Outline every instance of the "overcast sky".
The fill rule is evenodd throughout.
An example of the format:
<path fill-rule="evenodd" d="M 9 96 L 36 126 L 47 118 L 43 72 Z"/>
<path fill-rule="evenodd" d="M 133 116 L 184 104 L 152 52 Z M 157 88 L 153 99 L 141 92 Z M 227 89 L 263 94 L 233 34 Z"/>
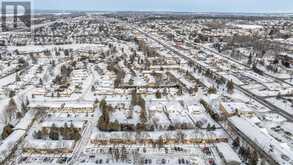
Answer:
<path fill-rule="evenodd" d="M 70 10 L 85 10 L 108 11 L 167 11 L 190 12 L 288 12 L 293 13 L 293 0 L 32 0 L 35 9 L 47 9 Z"/>

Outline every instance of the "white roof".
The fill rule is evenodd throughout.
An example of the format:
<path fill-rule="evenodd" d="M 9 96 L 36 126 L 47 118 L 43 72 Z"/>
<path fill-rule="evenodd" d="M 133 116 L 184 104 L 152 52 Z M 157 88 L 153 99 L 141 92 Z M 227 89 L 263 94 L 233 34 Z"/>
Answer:
<path fill-rule="evenodd" d="M 93 103 L 87 102 L 68 102 L 64 103 L 60 102 L 31 102 L 29 106 L 33 108 L 36 107 L 40 107 L 57 108 L 61 108 L 63 106 L 65 108 L 93 108 Z"/>
<path fill-rule="evenodd" d="M 1 146 L 0 147 L 0 162 L 4 161 L 12 152 L 14 147 L 18 142 L 25 134 L 25 131 L 21 130 L 16 130 L 18 131 L 15 131 L 11 134 L 3 141 L 2 142 Z"/>
<path fill-rule="evenodd" d="M 20 129 L 24 130 L 28 129 L 33 120 L 34 119 L 37 112 L 38 111 L 32 110 L 31 110 L 27 112 L 20 122 L 16 125 L 14 129 Z"/>
<path fill-rule="evenodd" d="M 15 128 L 16 130 L 11 133 L 5 140 L 3 140 L 1 145 L 0 146 L 0 162 L 4 161 L 13 151 L 13 149 L 15 146 L 21 139 L 25 134 L 27 132 L 24 130 L 28 129 L 28 128 L 35 116 L 36 111 L 31 110 L 26 113 L 26 114 L 17 125 Z"/>
<path fill-rule="evenodd" d="M 268 134 L 262 131 L 259 127 L 245 119 L 237 116 L 235 116 L 230 118 L 229 117 L 229 121 L 238 129 L 244 134 L 251 140 L 261 148 L 277 162 L 280 164 L 286 165 L 292 163 L 293 163 L 293 152 L 288 146 L 286 147 L 283 146 L 288 144 L 283 144 L 279 142 L 271 136 Z M 286 157 L 289 159 L 288 161 L 283 158 Z"/>
<path fill-rule="evenodd" d="M 281 126 L 284 130 L 293 134 L 293 123 L 291 122 L 286 122 L 281 125 Z"/>
<path fill-rule="evenodd" d="M 67 123 L 67 126 L 70 127 L 72 123 L 75 129 L 76 128 L 83 128 L 84 124 L 84 121 L 73 121 L 57 120 L 48 120 L 41 123 L 42 127 L 52 127 L 52 126 L 54 123 L 56 127 L 59 128 L 64 127 L 65 123 Z"/>
<path fill-rule="evenodd" d="M 53 140 L 44 140 L 30 139 L 26 141 L 24 145 L 24 148 L 44 149 L 50 150 L 59 149 L 68 149 L 73 150 L 75 144 L 74 140 L 57 140 L 59 141 Z"/>
<path fill-rule="evenodd" d="M 226 162 L 227 163 L 231 162 L 235 162 L 240 164 L 241 162 L 240 158 L 238 156 L 229 145 L 229 144 L 222 142 L 221 143 L 217 143 L 216 146 L 219 152 L 219 154 L 220 152 Z"/>
<path fill-rule="evenodd" d="M 160 137 L 165 138 L 172 139 L 176 139 L 178 136 L 178 131 L 167 131 L 147 132 L 140 132 L 142 133 L 138 134 L 135 132 L 125 132 L 121 131 L 113 132 L 101 132 L 97 130 L 94 130 L 91 136 L 92 141 L 93 140 L 107 140 L 111 139 L 130 140 L 135 140 L 140 134 L 139 138 L 142 139 L 147 139 L 158 140 Z M 219 130 L 215 131 L 209 131 L 209 132 L 202 130 L 182 130 L 181 133 L 183 133 L 186 139 L 201 139 L 220 138 L 226 138 L 226 136 L 224 132 Z"/>
<path fill-rule="evenodd" d="M 248 107 L 245 103 L 237 102 L 223 102 L 221 103 L 222 105 L 228 113 L 234 113 L 236 112 L 236 108 L 239 112 L 245 112 L 243 113 L 252 112 L 254 111 Z"/>

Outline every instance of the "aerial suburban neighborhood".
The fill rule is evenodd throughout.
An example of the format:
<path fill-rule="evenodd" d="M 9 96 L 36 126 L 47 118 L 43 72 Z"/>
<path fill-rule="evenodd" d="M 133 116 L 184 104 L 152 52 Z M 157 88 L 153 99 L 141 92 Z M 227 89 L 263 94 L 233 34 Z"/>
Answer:
<path fill-rule="evenodd" d="M 91 165 L 95 164 L 110 165 L 138 164 L 199 165 L 293 165 L 293 15 L 285 14 L 257 14 L 253 15 L 237 14 L 186 13 L 160 12 L 54 12 L 37 12 L 33 17 L 30 31 L 21 30 L 24 27 L 0 32 L 0 164 L 7 165 L 63 165 Z"/>

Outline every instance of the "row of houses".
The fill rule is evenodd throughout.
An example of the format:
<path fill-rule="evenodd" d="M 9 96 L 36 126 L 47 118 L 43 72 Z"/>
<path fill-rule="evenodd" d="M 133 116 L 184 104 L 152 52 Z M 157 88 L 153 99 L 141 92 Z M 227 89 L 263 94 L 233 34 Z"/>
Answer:
<path fill-rule="evenodd" d="M 248 117 L 252 117 L 255 116 L 255 110 L 250 107 L 249 107 L 247 103 L 234 101 L 221 101 L 220 96 L 215 94 L 213 94 L 208 97 L 204 97 L 203 99 L 207 104 L 212 112 L 216 114 L 219 118 L 219 120 L 224 120 L 230 117 L 237 115 Z"/>
<path fill-rule="evenodd" d="M 141 133 L 135 132 L 104 132 L 94 131 L 91 136 L 90 140 L 92 144 L 100 145 L 99 144 L 105 145 L 110 144 L 143 144 L 177 144 L 178 142 L 184 144 L 205 144 L 210 143 L 227 142 L 228 140 L 227 136 L 221 131 L 212 131 L 208 132 L 204 130 L 197 130 L 199 131 L 191 130 L 185 130 L 183 131 L 171 131 L 149 132 L 139 132 Z"/>
<path fill-rule="evenodd" d="M 59 102 L 42 102 L 36 103 L 38 102 L 32 102 L 31 104 L 30 102 L 29 108 L 34 109 L 41 109 L 46 110 L 49 112 L 56 112 L 61 113 L 59 112 L 66 113 L 91 113 L 94 111 L 95 107 L 93 103 L 87 102 L 69 102 L 65 103 Z"/>
<path fill-rule="evenodd" d="M 242 145 L 249 146 L 252 150 L 256 150 L 261 156 L 263 158 L 265 164 L 276 165 L 286 165 L 293 164 L 293 152 L 290 148 L 286 143 L 282 143 L 278 141 L 270 135 L 264 130 L 262 129 L 252 122 L 246 119 L 245 117 L 234 116 L 229 118 L 228 119 L 227 130 L 234 136 L 239 137 L 241 140 Z"/>
<path fill-rule="evenodd" d="M 31 139 L 26 141 L 23 147 L 24 152 L 28 153 L 45 154 L 60 154 L 58 153 L 68 154 L 72 153 L 75 145 L 77 143 L 73 140 L 43 140 Z"/>

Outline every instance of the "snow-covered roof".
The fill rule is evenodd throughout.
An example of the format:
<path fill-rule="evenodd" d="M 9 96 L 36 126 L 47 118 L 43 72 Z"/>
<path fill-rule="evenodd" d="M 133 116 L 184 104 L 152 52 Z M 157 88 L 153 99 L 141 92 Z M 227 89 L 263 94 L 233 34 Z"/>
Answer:
<path fill-rule="evenodd" d="M 58 108 L 62 108 L 60 107 L 67 108 L 93 108 L 93 103 L 87 102 L 68 102 L 64 103 L 60 102 L 33 102 L 28 105 L 32 108 L 39 107 Z"/>
<path fill-rule="evenodd" d="M 221 143 L 217 143 L 216 146 L 219 152 L 223 157 L 226 163 L 230 163 L 231 162 L 235 163 L 240 164 L 241 162 L 240 158 L 238 156 L 229 145 L 229 144 L 222 142 Z"/>
<path fill-rule="evenodd" d="M 11 134 L 4 140 L 0 146 L 0 162 L 2 162 L 12 153 L 13 149 L 15 146 L 19 141 L 25 134 L 25 131 L 21 130 L 16 130 L 18 131 L 15 131 Z"/>
<path fill-rule="evenodd" d="M 35 116 L 37 112 L 38 111 L 33 110 L 29 110 L 31 111 L 28 111 L 22 119 L 14 128 L 15 130 L 18 129 L 27 130 L 35 117 Z"/>
<path fill-rule="evenodd" d="M 118 132 L 101 132 L 97 130 L 94 130 L 91 136 L 92 141 L 93 140 L 107 140 L 111 139 L 128 140 L 135 140 L 137 136 L 139 139 L 143 139 L 148 140 L 146 139 L 158 140 L 160 137 L 168 139 L 176 139 L 178 136 L 178 131 L 168 131 L 148 132 L 142 132 L 139 134 L 135 132 L 122 132 L 124 131 Z M 210 131 L 208 132 L 204 130 L 184 130 L 180 131 L 184 136 L 187 139 L 191 139 L 189 140 L 195 139 L 199 139 L 226 138 L 226 136 L 224 132 L 219 130 L 215 131 Z"/>
<path fill-rule="evenodd" d="M 58 128 L 64 127 L 65 126 L 65 122 L 69 128 L 71 125 L 72 123 L 74 127 L 75 128 L 83 128 L 84 124 L 84 121 L 73 121 L 57 120 L 48 120 L 46 121 L 45 121 L 41 123 L 42 127 L 52 127 L 53 124 Z"/>
<path fill-rule="evenodd" d="M 24 148 L 30 148 L 44 150 L 51 150 L 62 149 L 66 149 L 73 150 L 75 143 L 75 141 L 73 140 L 57 140 L 59 141 L 53 140 L 44 140 L 30 139 L 26 141 L 24 145 Z"/>
<path fill-rule="evenodd" d="M 293 133 L 293 123 L 291 122 L 286 122 L 281 125 L 281 127 L 286 131 L 291 133 L 292 135 Z"/>
<path fill-rule="evenodd" d="M 245 103 L 237 102 L 222 102 L 221 104 L 225 110 L 226 111 L 229 113 L 235 113 L 236 111 L 237 110 L 242 113 L 250 113 L 254 111 L 248 107 Z"/>
<path fill-rule="evenodd" d="M 259 127 L 245 119 L 237 116 L 235 116 L 228 119 L 234 126 L 244 134 L 257 145 L 264 150 L 264 152 L 268 154 L 273 159 L 280 164 L 288 165 L 293 163 L 293 151 L 285 144 L 279 142 L 271 136 L 260 129 Z M 284 159 L 285 157 L 289 159 Z"/>
<path fill-rule="evenodd" d="M 4 113 L 5 115 L 5 108 L 8 104 L 9 103 L 9 99 L 3 99 L 1 100 L 0 101 L 0 123 L 5 123 L 2 121 L 5 121 L 4 117 L 5 117 Z"/>
<path fill-rule="evenodd" d="M 282 116 L 278 114 L 274 113 L 266 113 L 266 115 L 265 113 L 263 117 L 265 117 L 263 118 L 269 121 L 278 122 L 282 122 L 287 121 L 285 120 L 287 119 Z"/>

